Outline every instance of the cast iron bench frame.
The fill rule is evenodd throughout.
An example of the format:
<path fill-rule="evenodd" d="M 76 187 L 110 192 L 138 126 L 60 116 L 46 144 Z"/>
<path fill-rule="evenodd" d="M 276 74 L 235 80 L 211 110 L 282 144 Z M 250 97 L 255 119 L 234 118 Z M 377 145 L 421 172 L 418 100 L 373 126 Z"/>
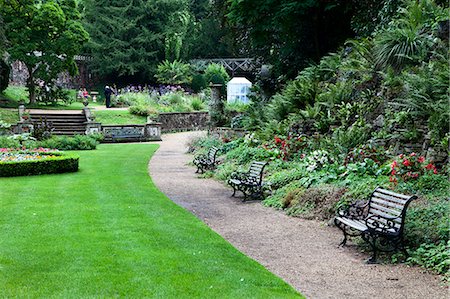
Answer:
<path fill-rule="evenodd" d="M 337 227 L 342 230 L 344 234 L 344 238 L 340 245 L 344 246 L 347 241 L 347 237 L 360 236 L 371 246 L 373 252 L 372 257 L 366 262 L 371 263 L 376 263 L 376 260 L 378 251 L 388 252 L 398 250 L 400 247 L 404 254 L 408 256 L 404 243 L 403 233 L 406 211 L 411 201 L 417 198 L 417 196 L 410 196 L 397 193 L 377 187 L 371 195 L 367 202 L 360 201 L 355 203 L 344 209 L 338 210 L 337 215 L 334 220 Z"/>
<path fill-rule="evenodd" d="M 232 173 L 230 178 L 227 183 L 233 188 L 233 192 L 232 197 L 234 197 L 237 191 L 241 191 L 244 195 L 243 202 L 249 197 L 256 199 L 260 199 L 264 198 L 263 189 L 263 184 L 262 180 L 264 168 L 269 163 L 263 162 L 253 161 L 250 166 L 248 172 L 236 172 Z"/>
<path fill-rule="evenodd" d="M 197 166 L 197 170 L 196 173 L 201 172 L 202 174 L 206 170 L 210 169 L 214 169 L 218 163 L 217 159 L 216 161 L 218 151 L 220 149 L 214 146 L 209 149 L 207 154 L 199 155 L 194 158 L 193 163 Z"/>

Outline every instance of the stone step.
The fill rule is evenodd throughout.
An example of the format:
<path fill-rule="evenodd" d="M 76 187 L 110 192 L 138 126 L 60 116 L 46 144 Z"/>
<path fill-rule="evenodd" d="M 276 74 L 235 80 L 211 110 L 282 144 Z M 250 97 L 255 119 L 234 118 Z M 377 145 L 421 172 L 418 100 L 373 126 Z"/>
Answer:
<path fill-rule="evenodd" d="M 86 118 L 84 114 L 79 112 L 75 112 L 73 113 L 69 112 L 59 113 L 35 113 L 31 112 L 30 115 L 30 121 L 35 122 L 46 121 L 51 124 L 54 129 L 52 132 L 53 135 L 63 135 L 67 136 L 80 135 L 84 135 L 86 128 L 85 121 L 86 123 Z"/>

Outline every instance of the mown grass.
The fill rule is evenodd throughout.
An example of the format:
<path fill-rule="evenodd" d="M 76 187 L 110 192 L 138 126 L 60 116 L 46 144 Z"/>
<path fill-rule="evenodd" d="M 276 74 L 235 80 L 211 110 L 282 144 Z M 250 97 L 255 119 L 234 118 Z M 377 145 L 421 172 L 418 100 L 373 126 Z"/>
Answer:
<path fill-rule="evenodd" d="M 77 90 L 73 89 L 66 90 L 69 92 L 69 98 L 74 100 L 70 104 L 66 104 L 59 100 L 56 104 L 47 105 L 40 103 L 32 104 L 34 105 L 27 104 L 28 100 L 28 92 L 24 86 L 14 86 L 10 85 L 3 93 L 0 93 L 0 99 L 1 99 L 7 102 L 0 102 L 0 107 L 7 108 L 16 108 L 19 106 L 19 102 L 24 101 L 26 108 L 35 108 L 40 109 L 59 110 L 57 109 L 75 110 L 82 109 L 84 106 L 81 100 L 77 99 L 76 100 Z M 88 107 L 94 107 L 104 105 L 99 95 L 98 101 L 94 103 L 91 99 Z"/>
<path fill-rule="evenodd" d="M 14 124 L 18 122 L 19 120 L 18 110 L 8 109 L 1 109 L 0 107 L 0 120 L 6 123 L 10 124 Z"/>
<path fill-rule="evenodd" d="M 0 297 L 87 298 L 134 297 L 183 298 L 278 298 L 300 296 L 290 286 L 238 251 L 191 214 L 177 206 L 158 191 L 147 174 L 147 161 L 156 149 L 155 145 L 141 144 L 113 145 L 101 145 L 97 151 L 80 151 L 80 169 L 78 173 L 0 179 Z"/>
<path fill-rule="evenodd" d="M 100 123 L 109 125 L 109 124 L 113 125 L 132 124 L 145 124 L 148 119 L 144 116 L 140 116 L 132 114 L 127 110 L 100 110 L 96 111 L 94 110 L 93 112 L 95 116 L 95 120 Z"/>

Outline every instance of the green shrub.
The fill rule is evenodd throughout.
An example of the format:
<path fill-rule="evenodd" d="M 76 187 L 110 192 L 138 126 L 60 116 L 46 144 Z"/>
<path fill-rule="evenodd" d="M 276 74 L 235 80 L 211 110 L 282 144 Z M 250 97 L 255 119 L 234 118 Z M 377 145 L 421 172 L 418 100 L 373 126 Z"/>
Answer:
<path fill-rule="evenodd" d="M 56 157 L 47 158 L 40 160 L 28 160 L 13 162 L 0 162 L 0 177 L 23 176 L 31 175 L 50 174 L 56 173 L 75 172 L 78 170 L 79 161 L 79 157 L 73 154 L 68 154 L 56 152 L 47 153 L 53 155 Z"/>
<path fill-rule="evenodd" d="M 204 109 L 205 107 L 205 105 L 201 99 L 197 97 L 193 97 L 191 100 L 191 106 L 194 111 L 199 111 Z"/>
<path fill-rule="evenodd" d="M 191 87 L 194 92 L 197 93 L 204 89 L 208 86 L 207 82 L 202 74 L 194 74 L 192 78 Z"/>
<path fill-rule="evenodd" d="M 413 251 L 407 261 L 408 263 L 412 264 L 416 264 L 432 270 L 440 274 L 445 274 L 447 280 L 450 279 L 450 241 L 448 242 L 441 242 L 437 244 L 421 244 L 420 247 Z"/>
<path fill-rule="evenodd" d="M 189 84 L 192 79 L 191 72 L 191 68 L 189 64 L 181 62 L 176 60 L 172 62 L 166 60 L 159 64 L 157 68 L 157 72 L 155 76 L 158 82 L 164 84 L 169 84 L 173 85 L 182 84 Z"/>
<path fill-rule="evenodd" d="M 273 153 L 270 152 L 262 148 L 258 148 L 243 146 L 241 146 L 227 153 L 227 158 L 230 159 L 235 159 L 238 164 L 241 165 L 247 164 L 251 162 L 252 161 L 266 161 L 274 157 Z"/>
<path fill-rule="evenodd" d="M 444 198 L 439 200 L 422 200 L 415 202 L 413 202 L 407 212 L 405 223 L 405 238 L 412 247 L 417 247 L 424 243 L 434 243 L 449 240 L 450 229 L 448 225 L 448 217 L 449 209 L 448 200 Z"/>
<path fill-rule="evenodd" d="M 217 84 L 221 84 L 225 86 L 230 79 L 229 75 L 228 74 L 223 66 L 219 64 L 217 64 L 213 63 L 208 65 L 205 71 L 204 78 L 208 86 L 210 83 Z"/>
<path fill-rule="evenodd" d="M 96 148 L 99 143 L 98 138 L 102 138 L 97 135 L 92 136 L 88 135 L 76 135 L 72 137 L 66 136 L 55 136 L 42 142 L 38 143 L 38 146 L 48 148 L 63 150 L 92 150 L 96 149 Z"/>
<path fill-rule="evenodd" d="M 299 180 L 307 175 L 307 173 L 305 167 L 295 167 L 295 168 L 278 172 L 275 173 L 268 177 L 267 180 L 269 182 L 273 189 L 278 189 L 292 182 L 293 181 Z"/>
<path fill-rule="evenodd" d="M 130 106 L 129 109 L 128 109 L 131 114 L 142 116 L 147 116 L 150 114 L 149 109 L 147 106 L 141 105 L 132 105 L 134 106 Z"/>
<path fill-rule="evenodd" d="M 10 137 L 12 136 L 0 136 L 0 148 L 17 148 L 21 147 L 21 145 L 18 139 L 12 138 Z"/>

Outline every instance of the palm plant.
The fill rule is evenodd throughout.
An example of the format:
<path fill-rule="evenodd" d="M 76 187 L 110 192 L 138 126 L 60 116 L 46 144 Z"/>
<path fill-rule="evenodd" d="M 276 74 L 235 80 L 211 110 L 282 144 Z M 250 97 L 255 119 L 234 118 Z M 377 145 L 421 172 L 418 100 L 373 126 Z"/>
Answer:
<path fill-rule="evenodd" d="M 168 84 L 187 84 L 191 82 L 192 78 L 192 73 L 190 67 L 190 65 L 176 60 L 172 62 L 166 60 L 158 65 L 156 77 L 159 83 Z"/>

